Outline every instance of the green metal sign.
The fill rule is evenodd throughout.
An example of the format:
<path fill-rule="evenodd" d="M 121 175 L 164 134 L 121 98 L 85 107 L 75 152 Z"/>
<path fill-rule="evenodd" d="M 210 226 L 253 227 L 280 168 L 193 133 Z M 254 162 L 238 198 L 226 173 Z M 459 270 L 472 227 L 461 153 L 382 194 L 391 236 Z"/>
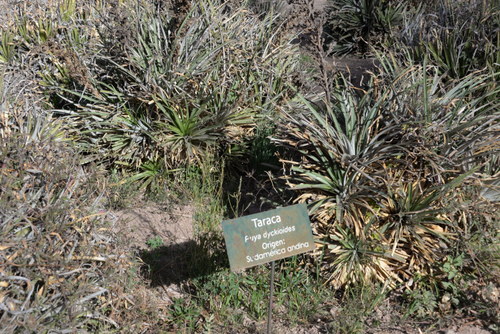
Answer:
<path fill-rule="evenodd" d="M 223 221 L 222 223 L 231 270 L 235 271 L 299 254 L 315 249 L 314 241 L 306 205 L 299 204 L 247 216 Z"/>

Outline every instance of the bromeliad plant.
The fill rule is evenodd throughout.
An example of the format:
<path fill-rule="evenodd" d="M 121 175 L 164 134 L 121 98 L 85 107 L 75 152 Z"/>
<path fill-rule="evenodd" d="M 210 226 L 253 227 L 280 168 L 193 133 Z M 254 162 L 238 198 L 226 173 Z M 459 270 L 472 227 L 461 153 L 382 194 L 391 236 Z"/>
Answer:
<path fill-rule="evenodd" d="M 429 62 L 437 66 L 441 74 L 444 74 L 453 79 L 460 79 L 475 71 L 488 69 L 491 73 L 495 73 L 495 67 L 500 61 L 500 35 L 498 28 L 500 21 L 498 13 L 500 9 L 497 2 L 475 1 L 442 1 L 426 4 L 414 10 L 412 14 L 405 16 L 405 24 L 400 36 L 401 42 L 410 49 L 412 58 L 415 63 L 422 63 L 427 56 Z"/>
<path fill-rule="evenodd" d="M 470 170 L 477 165 L 495 160 L 494 158 L 499 149 L 498 145 L 499 135 L 497 129 L 499 117 L 499 87 L 496 85 L 500 72 L 489 74 L 481 72 L 475 72 L 459 80 L 450 82 L 446 75 L 442 75 L 437 67 L 425 63 L 421 66 L 408 66 L 403 62 L 393 59 L 380 57 L 385 79 L 392 88 L 392 94 L 398 99 L 388 117 L 394 118 L 402 127 L 401 135 L 409 144 L 407 146 L 414 163 L 423 169 L 428 169 L 428 173 L 435 180 L 442 183 L 450 176 Z"/>
<path fill-rule="evenodd" d="M 384 189 L 377 198 L 377 230 L 381 234 L 383 242 L 389 245 L 392 254 L 397 254 L 405 260 L 398 269 L 400 276 L 406 279 L 411 278 L 414 272 L 429 272 L 432 268 L 433 263 L 438 259 L 442 258 L 444 245 L 449 245 L 456 237 L 455 233 L 459 227 L 454 221 L 451 214 L 455 211 L 453 207 L 458 201 L 449 193 L 477 170 L 477 168 L 457 177 L 444 185 L 431 185 L 421 176 L 417 176 L 415 180 L 409 182 L 404 179 L 409 177 L 402 171 L 396 171 L 386 170 Z"/>
<path fill-rule="evenodd" d="M 286 115 L 287 125 L 281 129 L 283 137 L 288 138 L 283 142 L 287 145 L 296 147 L 302 157 L 302 161 L 292 162 L 292 172 L 297 173 L 294 177 L 295 189 L 307 190 L 312 189 L 322 189 L 316 196 L 305 192 L 298 200 L 305 201 L 314 200 L 313 212 L 322 207 L 319 219 L 324 215 L 327 220 L 335 216 L 340 222 L 345 213 L 352 207 L 370 205 L 365 201 L 377 191 L 368 184 L 377 182 L 373 174 L 375 166 L 381 166 L 385 160 L 397 155 L 403 149 L 395 142 L 398 132 L 395 123 L 382 119 L 390 95 L 377 96 L 376 90 L 367 91 L 362 97 L 341 78 L 333 89 L 332 101 L 325 101 L 326 108 L 322 111 L 311 103 L 300 97 L 305 109 L 298 113 Z"/>
<path fill-rule="evenodd" d="M 384 120 L 382 116 L 390 99 L 390 95 L 379 96 L 375 90 L 370 90 L 361 96 L 342 79 L 332 88 L 332 101 L 326 101 L 324 111 L 302 98 L 302 103 L 306 107 L 299 112 L 285 115 L 286 124 L 281 129 L 281 137 L 286 139 L 279 142 L 289 148 L 296 150 L 296 160 L 287 160 L 291 168 L 291 175 L 287 178 L 292 188 L 302 193 L 296 200 L 309 203 L 313 219 L 317 222 L 315 232 L 325 246 L 324 267 L 327 271 L 334 270 L 329 276 L 334 285 L 339 286 L 352 283 L 358 279 L 367 280 L 377 277 L 383 280 L 393 275 L 387 269 L 391 261 L 397 261 L 397 257 L 389 254 L 387 246 L 376 242 L 380 237 L 374 228 L 371 216 L 374 212 L 374 198 L 378 195 L 379 173 L 385 161 L 393 159 L 404 150 L 396 142 L 398 131 L 395 123 Z M 373 268 L 362 273 L 358 273 L 363 266 Z"/>
<path fill-rule="evenodd" d="M 319 253 L 325 274 L 336 288 L 358 282 L 407 280 L 416 273 L 429 273 L 434 262 L 445 257 L 446 249 L 452 245 L 466 220 L 456 218 L 467 206 L 459 189 L 478 171 L 491 161 L 498 152 L 498 89 L 490 75 L 472 75 L 456 83 L 450 83 L 431 66 L 415 67 L 381 59 L 383 72 L 369 91 L 360 91 L 349 87 L 348 83 L 332 85 L 330 100 L 321 108 L 304 99 L 298 102 L 299 110 L 285 114 L 277 141 L 291 153 L 281 159 L 289 172 L 286 178 L 292 188 L 298 192 L 297 201 L 308 203 L 314 223 L 314 231 L 322 247 Z"/>
<path fill-rule="evenodd" d="M 89 153 L 98 153 L 99 160 L 108 162 L 126 170 L 149 169 L 154 165 L 156 171 L 147 175 L 160 175 L 170 169 L 198 163 L 209 151 L 223 156 L 241 154 L 238 149 L 246 146 L 258 118 L 272 115 L 278 103 L 287 99 L 292 92 L 289 83 L 294 70 L 295 58 L 291 45 L 281 37 L 275 16 L 257 17 L 240 8 L 228 12 L 222 1 L 201 1 L 193 5 L 180 25 L 166 12 L 159 13 L 147 6 L 129 8 L 131 26 L 129 31 L 127 47 L 120 55 L 114 56 L 115 49 L 106 51 L 106 45 L 113 45 L 114 34 L 103 32 L 101 55 L 95 57 L 89 68 L 91 86 L 57 84 L 54 80 L 49 80 L 60 105 L 56 113 L 68 120 L 69 129 Z M 99 152 L 91 152 L 97 146 Z"/>
<path fill-rule="evenodd" d="M 392 34 L 395 27 L 401 23 L 405 15 L 407 6 L 405 1 L 401 1 L 396 4 L 389 0 L 330 0 L 328 3 L 329 18 L 327 24 L 328 37 L 331 41 L 333 52 L 338 55 L 343 55 L 355 52 L 365 53 L 369 51 L 369 48 L 382 43 L 384 39 Z"/>

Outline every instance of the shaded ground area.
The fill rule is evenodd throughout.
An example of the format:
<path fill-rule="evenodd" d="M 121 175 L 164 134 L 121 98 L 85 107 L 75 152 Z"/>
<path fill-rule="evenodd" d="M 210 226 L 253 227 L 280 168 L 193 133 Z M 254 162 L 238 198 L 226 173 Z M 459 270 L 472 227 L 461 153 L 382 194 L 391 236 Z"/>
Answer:
<path fill-rule="evenodd" d="M 327 77 L 336 72 L 340 72 L 350 79 L 353 85 L 360 87 L 366 86 L 372 74 L 377 72 L 378 61 L 373 58 L 364 59 L 353 56 L 337 57 L 327 56 L 327 52 L 323 49 L 322 40 L 324 37 L 323 27 L 324 23 L 327 19 L 328 0 L 291 0 L 282 13 L 286 19 L 287 28 L 295 38 L 293 42 L 299 44 L 304 54 L 308 54 L 317 62 L 316 66 L 326 72 Z"/>
<path fill-rule="evenodd" d="M 179 298 L 183 296 L 180 285 L 182 281 L 188 278 L 189 271 L 187 267 L 189 253 L 196 245 L 193 239 L 193 207 L 188 205 L 171 207 L 154 203 L 145 203 L 138 206 L 107 213 L 113 222 L 113 232 L 118 235 L 124 247 L 128 248 L 129 252 L 136 255 L 143 264 L 142 275 L 151 282 L 151 290 L 142 292 L 148 294 L 154 294 L 156 299 L 162 304 L 168 305 L 172 304 L 172 298 Z"/>

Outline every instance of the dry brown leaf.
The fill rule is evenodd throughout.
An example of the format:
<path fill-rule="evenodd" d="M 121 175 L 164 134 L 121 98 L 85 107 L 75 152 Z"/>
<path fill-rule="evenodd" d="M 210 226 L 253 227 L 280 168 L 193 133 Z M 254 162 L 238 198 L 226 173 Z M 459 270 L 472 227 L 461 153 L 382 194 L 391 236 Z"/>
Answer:
<path fill-rule="evenodd" d="M 12 245 L 0 245 L 0 251 L 3 251 L 8 249 L 14 246 Z"/>
<path fill-rule="evenodd" d="M 7 260 L 7 262 L 13 262 L 14 259 L 17 258 L 18 254 L 19 256 L 19 252 L 17 250 L 16 252 L 6 258 Z"/>
<path fill-rule="evenodd" d="M 58 284 L 64 281 L 66 279 L 53 276 L 50 276 L 47 281 L 47 285 L 50 286 L 55 285 L 53 284 Z"/>

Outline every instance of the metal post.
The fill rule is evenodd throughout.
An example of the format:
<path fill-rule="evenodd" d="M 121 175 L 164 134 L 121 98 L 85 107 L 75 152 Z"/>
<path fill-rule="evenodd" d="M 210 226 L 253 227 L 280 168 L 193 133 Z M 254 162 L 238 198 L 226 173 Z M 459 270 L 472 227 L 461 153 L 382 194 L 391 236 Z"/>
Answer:
<path fill-rule="evenodd" d="M 273 300 L 274 284 L 275 265 L 275 261 L 271 261 L 271 270 L 270 287 L 269 304 L 268 311 L 267 330 L 267 334 L 271 334 L 272 313 Z"/>

